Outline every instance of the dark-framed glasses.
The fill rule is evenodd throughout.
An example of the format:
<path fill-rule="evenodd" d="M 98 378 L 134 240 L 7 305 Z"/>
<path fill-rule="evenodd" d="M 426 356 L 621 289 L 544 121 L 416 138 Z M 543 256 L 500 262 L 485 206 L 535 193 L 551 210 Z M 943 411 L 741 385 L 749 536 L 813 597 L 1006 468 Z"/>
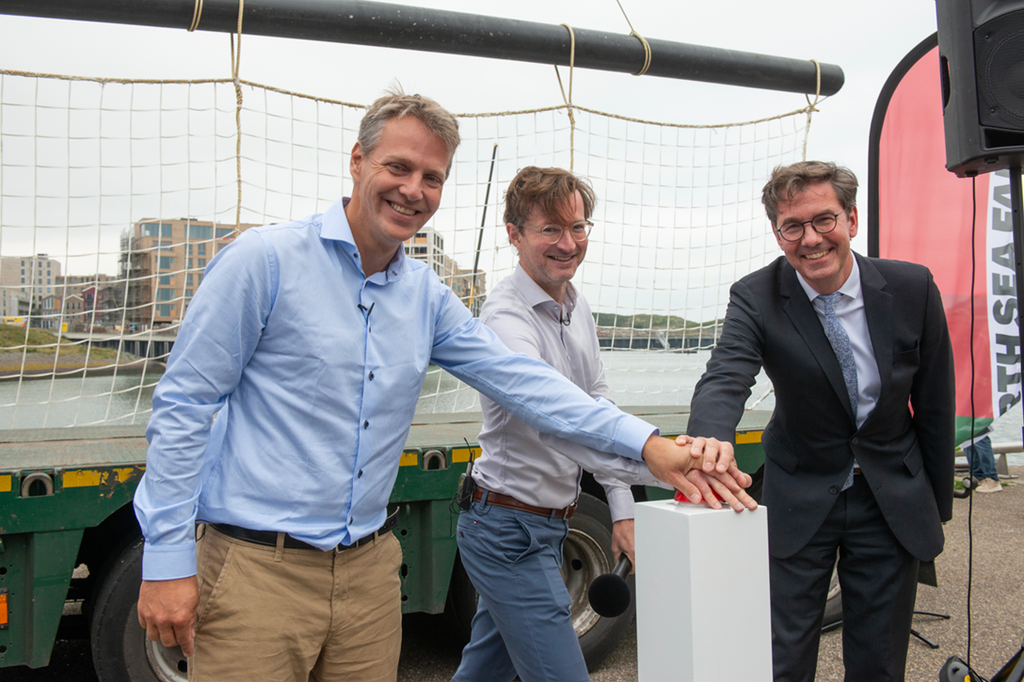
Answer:
<path fill-rule="evenodd" d="M 538 234 L 539 238 L 543 241 L 550 244 L 556 244 L 561 240 L 564 230 L 568 230 L 573 240 L 577 242 L 582 242 L 587 240 L 594 224 L 591 221 L 587 220 L 575 224 L 568 228 L 564 228 L 559 225 L 552 224 L 541 227 L 527 225 L 523 226 Z"/>
<path fill-rule="evenodd" d="M 794 242 L 800 241 L 803 237 L 806 230 L 806 226 L 810 225 L 817 233 L 823 235 L 831 232 L 836 228 L 838 220 L 838 214 L 828 212 L 819 215 L 809 221 L 800 222 L 794 221 L 784 224 L 776 230 L 782 238 L 787 241 Z"/>

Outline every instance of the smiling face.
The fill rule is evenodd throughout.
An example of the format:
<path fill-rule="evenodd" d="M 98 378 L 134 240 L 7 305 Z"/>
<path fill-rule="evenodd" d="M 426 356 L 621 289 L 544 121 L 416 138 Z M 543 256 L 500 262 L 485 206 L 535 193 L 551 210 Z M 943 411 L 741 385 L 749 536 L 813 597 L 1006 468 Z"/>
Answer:
<path fill-rule="evenodd" d="M 791 242 L 782 239 L 777 229 L 773 230 L 778 243 L 788 261 L 819 294 L 828 294 L 836 291 L 845 283 L 852 270 L 853 262 L 849 240 L 857 234 L 858 222 L 857 210 L 855 206 L 845 213 L 830 183 L 816 183 L 793 195 L 789 200 L 778 202 L 778 217 L 774 227 L 779 228 L 791 222 L 807 222 L 824 213 L 839 214 L 835 230 L 823 235 L 818 233 L 809 225 L 805 226 L 803 237 L 799 241 Z"/>
<path fill-rule="evenodd" d="M 588 239 L 578 243 L 573 239 L 568 229 L 563 229 L 561 239 L 555 244 L 546 243 L 537 232 L 529 227 L 520 228 L 509 222 L 507 228 L 510 241 L 519 251 L 520 264 L 529 276 L 558 303 L 562 303 L 567 283 L 571 280 L 586 254 Z M 578 189 L 560 212 L 560 216 L 550 216 L 542 209 L 535 206 L 526 220 L 526 225 L 539 228 L 548 225 L 560 225 L 564 228 L 586 221 L 584 204 Z"/>
<path fill-rule="evenodd" d="M 416 118 L 406 116 L 388 121 L 372 154 L 366 155 L 358 142 L 352 150 L 350 166 L 353 182 L 352 198 L 345 210 L 356 244 L 363 259 L 364 272 L 367 276 L 384 269 L 402 243 L 415 235 L 438 209 L 450 156 L 443 142 Z"/>

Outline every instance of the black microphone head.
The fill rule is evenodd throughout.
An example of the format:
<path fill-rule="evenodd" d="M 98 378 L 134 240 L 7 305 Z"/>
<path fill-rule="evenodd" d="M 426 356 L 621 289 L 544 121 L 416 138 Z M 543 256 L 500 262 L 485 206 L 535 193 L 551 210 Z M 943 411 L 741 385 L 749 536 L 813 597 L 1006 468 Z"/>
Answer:
<path fill-rule="evenodd" d="M 599 575 L 591 584 L 588 590 L 588 600 L 594 611 L 603 617 L 617 617 L 627 610 L 632 600 L 631 591 L 626 581 L 621 577 L 612 573 Z"/>

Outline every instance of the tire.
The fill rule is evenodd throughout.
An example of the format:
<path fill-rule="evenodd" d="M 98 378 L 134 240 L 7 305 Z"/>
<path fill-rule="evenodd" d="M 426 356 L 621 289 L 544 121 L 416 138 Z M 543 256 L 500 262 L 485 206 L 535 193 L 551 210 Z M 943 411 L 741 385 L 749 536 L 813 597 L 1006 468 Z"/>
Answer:
<path fill-rule="evenodd" d="M 614 565 L 611 548 L 611 516 L 607 504 L 586 493 L 582 493 L 574 516 L 569 522 L 569 533 L 563 545 L 563 557 L 562 574 L 570 595 L 573 625 L 580 639 L 580 643 L 588 669 L 592 670 L 616 649 L 627 633 L 635 615 L 636 604 L 634 579 L 631 575 L 627 580 L 632 594 L 630 605 L 622 615 L 613 618 L 601 617 L 590 607 L 587 592 L 592 581 L 600 575 L 611 572 Z"/>
<path fill-rule="evenodd" d="M 477 609 L 478 595 L 461 561 L 460 557 L 457 553 L 455 560 L 444 612 L 441 617 L 445 625 L 445 630 L 451 637 L 452 643 L 461 649 L 469 642 L 471 635 L 471 623 Z"/>
<path fill-rule="evenodd" d="M 763 487 L 764 465 L 762 464 L 756 471 L 751 474 L 752 480 L 751 486 L 747 488 L 747 492 L 759 505 L 761 502 Z"/>
<path fill-rule="evenodd" d="M 635 614 L 635 590 L 633 576 L 627 579 L 634 596 L 628 609 L 620 616 L 613 618 L 601 617 L 590 607 L 587 594 L 590 583 L 599 575 L 610 572 L 613 566 L 611 552 L 611 517 L 607 505 L 589 494 L 582 493 L 574 516 L 569 522 L 569 533 L 563 545 L 562 577 L 566 584 L 571 600 L 571 615 L 588 668 L 592 670 L 614 651 L 626 634 Z M 452 634 L 463 644 L 470 640 L 471 622 L 477 608 L 477 593 L 457 556 L 449 589 L 444 617 Z"/>
<path fill-rule="evenodd" d="M 829 587 L 826 604 L 823 615 L 822 630 L 829 631 L 841 626 L 843 617 L 842 608 L 842 599 L 841 588 L 839 582 L 837 568 L 834 566 Z"/>
<path fill-rule="evenodd" d="M 834 566 L 825 608 L 823 615 L 822 630 L 829 631 L 840 626 L 842 622 L 842 599 L 837 570 Z M 752 485 L 748 488 L 748 492 L 760 505 L 763 489 L 764 465 L 752 474 Z"/>
<path fill-rule="evenodd" d="M 101 576 L 91 611 L 90 636 L 94 666 L 99 682 L 187 682 L 186 660 L 179 647 L 167 648 L 159 643 L 150 641 L 138 621 L 136 609 L 142 573 L 143 540 L 139 538 L 118 554 L 105 568 Z"/>

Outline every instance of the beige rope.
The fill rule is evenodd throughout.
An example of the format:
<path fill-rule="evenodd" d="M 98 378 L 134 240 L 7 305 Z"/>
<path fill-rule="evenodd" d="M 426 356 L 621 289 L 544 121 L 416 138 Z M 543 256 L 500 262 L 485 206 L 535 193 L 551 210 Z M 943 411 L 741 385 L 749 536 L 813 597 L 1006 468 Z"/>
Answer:
<path fill-rule="evenodd" d="M 568 98 L 566 95 L 557 65 L 555 65 L 556 76 L 562 93 L 570 122 L 570 171 L 574 170 L 574 147 L 575 119 L 572 101 L 572 91 L 574 67 L 575 49 L 575 38 L 573 29 L 570 25 L 563 23 L 562 26 L 566 27 L 569 32 L 570 38 L 569 87 Z"/>
<path fill-rule="evenodd" d="M 244 5 L 244 0 L 239 0 L 239 5 L 237 27 L 237 49 L 233 35 L 231 39 L 231 58 L 232 76 L 236 97 L 236 162 L 237 194 L 235 235 L 240 234 L 240 216 L 242 204 L 241 139 L 242 141 L 241 114 L 243 103 L 243 94 L 240 80 L 238 76 L 240 64 L 242 28 Z"/>
<path fill-rule="evenodd" d="M 646 39 L 635 30 L 620 0 L 616 1 L 625 18 L 630 29 L 630 35 L 635 37 L 641 42 L 645 55 L 644 64 L 640 70 L 632 75 L 639 76 L 644 75 L 647 71 L 651 63 L 651 49 Z"/>
<path fill-rule="evenodd" d="M 194 32 L 198 28 L 201 18 L 203 6 L 203 0 L 196 0 L 192 22 L 187 32 Z"/>
<path fill-rule="evenodd" d="M 812 119 L 812 114 L 818 110 L 816 107 L 820 99 L 821 77 L 821 67 L 819 62 L 815 59 L 809 60 L 816 66 L 816 89 L 815 98 L 812 103 L 808 95 L 804 95 L 809 106 L 805 109 L 807 113 L 807 119 L 802 152 L 802 160 L 807 161 L 807 146 Z"/>
<path fill-rule="evenodd" d="M 136 79 L 76 76 L 5 69 L 0 69 L 0 75 L 53 79 L 87 82 L 119 84 L 215 84 L 234 83 L 234 79 L 226 78 L 204 79 Z M 747 121 L 707 124 L 689 124 L 664 122 L 619 115 L 579 105 L 573 104 L 573 109 L 600 116 L 637 123 L 685 129 L 707 129 L 737 127 L 787 118 L 808 113 L 811 109 L 807 107 L 780 114 Z M 368 105 L 300 93 L 243 79 L 238 79 L 241 85 L 285 95 L 297 97 L 320 103 L 342 106 L 357 109 L 366 109 Z M 567 108 L 567 104 L 521 110 L 508 110 L 495 112 L 461 113 L 452 114 L 457 118 L 485 118 L 540 113 Z"/>

